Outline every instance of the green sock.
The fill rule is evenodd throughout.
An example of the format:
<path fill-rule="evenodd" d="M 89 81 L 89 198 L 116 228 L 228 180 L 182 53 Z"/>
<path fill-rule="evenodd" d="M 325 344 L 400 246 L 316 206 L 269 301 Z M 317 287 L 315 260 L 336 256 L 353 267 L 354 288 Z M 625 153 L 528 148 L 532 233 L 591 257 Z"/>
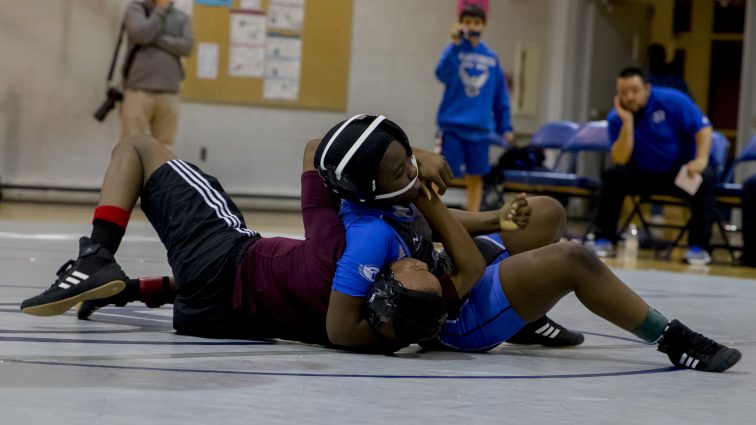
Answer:
<path fill-rule="evenodd" d="M 631 332 L 635 335 L 646 342 L 653 343 L 658 341 L 665 329 L 669 321 L 663 315 L 653 308 L 649 306 L 648 312 L 646 317 L 640 325 Z"/>

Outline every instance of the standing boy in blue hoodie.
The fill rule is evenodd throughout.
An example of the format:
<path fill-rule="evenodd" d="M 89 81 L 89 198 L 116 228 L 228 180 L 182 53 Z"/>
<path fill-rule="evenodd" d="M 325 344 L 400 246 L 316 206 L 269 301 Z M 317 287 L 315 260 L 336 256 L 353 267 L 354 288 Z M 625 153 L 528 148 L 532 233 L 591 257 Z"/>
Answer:
<path fill-rule="evenodd" d="M 435 71 L 436 77 L 446 86 L 437 116 L 437 123 L 443 135 L 441 149 L 453 171 L 455 178 L 464 177 L 467 190 L 467 210 L 479 211 L 482 196 L 483 176 L 489 172 L 488 153 L 491 134 L 495 133 L 508 142 L 513 141 L 513 132 L 510 120 L 509 97 L 503 73 L 497 55 L 479 40 L 487 20 L 484 10 L 474 5 L 467 5 L 460 12 L 459 21 L 452 26 L 451 36 L 452 42 L 443 52 Z"/>

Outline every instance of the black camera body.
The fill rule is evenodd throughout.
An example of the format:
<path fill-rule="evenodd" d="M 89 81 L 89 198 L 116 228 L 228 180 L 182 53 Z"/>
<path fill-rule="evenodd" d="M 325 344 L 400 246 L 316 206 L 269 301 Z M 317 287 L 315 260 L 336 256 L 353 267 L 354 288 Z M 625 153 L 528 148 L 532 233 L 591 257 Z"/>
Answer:
<path fill-rule="evenodd" d="M 479 31 L 471 31 L 463 28 L 459 30 L 458 36 L 460 39 L 464 38 L 468 39 L 474 37 L 480 38 L 482 33 Z"/>
<path fill-rule="evenodd" d="M 109 87 L 106 93 L 106 99 L 99 107 L 94 114 L 95 119 L 101 122 L 105 119 L 111 110 L 115 107 L 117 103 L 123 100 L 123 94 L 119 90 L 114 87 Z"/>

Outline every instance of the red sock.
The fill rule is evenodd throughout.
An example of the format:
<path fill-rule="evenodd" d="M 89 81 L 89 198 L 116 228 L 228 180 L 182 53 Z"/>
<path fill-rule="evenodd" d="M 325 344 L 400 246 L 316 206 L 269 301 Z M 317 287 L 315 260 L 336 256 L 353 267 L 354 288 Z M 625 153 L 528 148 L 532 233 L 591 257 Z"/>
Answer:
<path fill-rule="evenodd" d="M 140 299 L 150 308 L 156 308 L 168 303 L 172 303 L 175 295 L 170 286 L 170 281 L 168 276 L 159 276 L 157 277 L 143 277 L 139 278 L 140 292 Z"/>
<path fill-rule="evenodd" d="M 123 209 L 117 206 L 109 205 L 101 205 L 96 208 L 94 213 L 93 222 L 96 220 L 103 220 L 117 225 L 125 231 L 130 217 L 130 212 Z"/>
<path fill-rule="evenodd" d="M 117 206 L 104 205 L 96 207 L 93 220 L 93 227 L 91 235 L 91 239 L 93 243 L 99 243 L 111 253 L 115 254 L 119 246 L 128 223 L 130 213 Z"/>

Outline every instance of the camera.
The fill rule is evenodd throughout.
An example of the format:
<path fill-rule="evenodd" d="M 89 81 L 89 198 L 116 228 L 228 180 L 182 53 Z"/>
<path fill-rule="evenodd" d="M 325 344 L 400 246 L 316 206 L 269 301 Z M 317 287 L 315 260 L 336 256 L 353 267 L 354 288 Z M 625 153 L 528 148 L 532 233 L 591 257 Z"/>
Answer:
<path fill-rule="evenodd" d="M 118 90 L 114 87 L 109 87 L 106 93 L 106 99 L 99 107 L 94 114 L 94 118 L 99 121 L 102 122 L 113 108 L 115 108 L 117 102 L 123 100 L 123 94 Z"/>
<path fill-rule="evenodd" d="M 458 35 L 460 39 L 464 38 L 468 39 L 472 37 L 477 37 L 477 38 L 481 37 L 481 32 L 479 31 L 473 31 L 463 28 L 459 30 Z"/>

